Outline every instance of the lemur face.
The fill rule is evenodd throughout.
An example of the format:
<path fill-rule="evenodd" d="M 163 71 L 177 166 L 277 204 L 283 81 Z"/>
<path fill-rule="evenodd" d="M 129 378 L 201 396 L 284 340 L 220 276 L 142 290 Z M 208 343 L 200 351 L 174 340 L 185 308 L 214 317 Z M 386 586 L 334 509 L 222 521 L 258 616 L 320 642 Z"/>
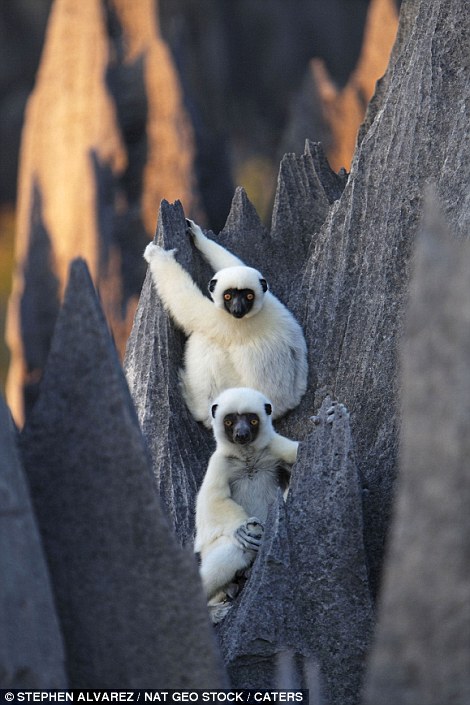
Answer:
<path fill-rule="evenodd" d="M 231 288 L 224 291 L 223 296 L 225 309 L 236 318 L 242 318 L 252 309 L 255 298 L 255 294 L 252 289 L 233 289 Z"/>
<path fill-rule="evenodd" d="M 260 422 L 258 415 L 254 413 L 228 413 L 223 419 L 225 435 L 230 442 L 241 445 L 245 445 L 254 441 L 258 434 Z"/>
<path fill-rule="evenodd" d="M 238 319 L 255 315 L 263 306 L 264 295 L 268 288 L 266 281 L 257 270 L 243 266 L 226 268 L 217 272 L 209 283 L 208 288 L 215 305 Z"/>
<path fill-rule="evenodd" d="M 258 448 L 263 448 L 269 440 L 273 433 L 271 417 L 272 413 L 272 406 L 268 399 L 258 391 L 247 388 L 233 388 L 223 391 L 212 405 L 211 410 L 214 431 L 217 441 L 243 446 L 254 444 Z"/>

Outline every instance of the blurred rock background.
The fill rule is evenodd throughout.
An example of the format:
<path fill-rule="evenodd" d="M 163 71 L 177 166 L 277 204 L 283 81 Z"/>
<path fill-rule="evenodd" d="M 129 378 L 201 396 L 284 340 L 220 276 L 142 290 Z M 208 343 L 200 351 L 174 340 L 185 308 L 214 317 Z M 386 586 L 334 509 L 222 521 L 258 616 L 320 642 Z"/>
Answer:
<path fill-rule="evenodd" d="M 4 388 L 10 357 L 7 396 L 19 422 L 36 397 L 69 261 L 77 255 L 85 256 L 98 287 L 119 348 L 123 354 L 144 272 L 140 256 L 144 242 L 154 234 L 159 199 L 181 199 L 187 213 L 218 233 L 226 222 L 235 185 L 243 185 L 265 223 L 269 223 L 280 157 L 289 150 L 302 154 L 305 138 L 322 141 L 333 169 L 349 168 L 357 132 L 377 79 L 384 73 L 396 31 L 398 7 L 394 0 L 268 0 L 262 3 L 196 0 L 98 0 L 76 7 L 66 0 L 5 0 L 0 8 L 0 326 L 5 329 L 7 300 L 13 286 L 8 325 L 8 347 L 0 336 L 0 385 Z M 36 263 L 42 257 L 42 274 L 27 262 L 33 250 Z M 11 283 L 14 257 L 18 265 Z"/>

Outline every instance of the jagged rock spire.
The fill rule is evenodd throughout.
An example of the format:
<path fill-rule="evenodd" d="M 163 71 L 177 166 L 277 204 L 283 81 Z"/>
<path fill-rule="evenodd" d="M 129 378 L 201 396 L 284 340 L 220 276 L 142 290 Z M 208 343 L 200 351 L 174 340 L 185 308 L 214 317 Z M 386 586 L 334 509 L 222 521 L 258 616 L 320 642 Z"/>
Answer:
<path fill-rule="evenodd" d="M 468 474 L 470 407 L 470 242 L 460 243 L 450 235 L 435 214 L 428 213 L 425 229 L 418 242 L 402 356 L 402 405 L 403 411 L 401 468 L 375 646 L 370 663 L 365 702 L 371 705 L 413 704 L 438 705 L 451 702 L 461 705 L 470 701 L 470 610 L 468 597 L 470 593 L 470 478 Z"/>
<path fill-rule="evenodd" d="M 239 601 L 218 628 L 222 649 L 232 682 L 237 687 L 271 687 L 275 679 L 276 655 L 286 650 L 319 663 L 322 691 L 328 705 L 346 705 L 358 702 L 363 666 L 372 626 L 373 617 L 363 541 L 361 486 L 355 464 L 347 410 L 339 404 L 329 415 L 331 400 L 326 398 L 314 423 L 309 421 L 312 431 L 300 448 L 298 460 L 294 466 L 290 492 L 285 506 L 281 496 L 271 512 L 266 529 L 266 537 L 254 565 L 252 575 Z"/>
<path fill-rule="evenodd" d="M 469 170 L 468 150 L 462 149 L 468 129 L 468 110 L 464 106 L 464 96 L 468 95 L 468 73 L 461 69 L 468 64 L 468 11 L 459 0 L 424 2 L 403 3 L 398 39 L 378 100 L 374 100 L 354 159 L 349 179 L 340 200 L 333 204 L 304 265 L 302 275 L 288 302 L 291 309 L 296 311 L 307 335 L 311 381 L 316 389 L 314 404 L 316 408 L 328 392 L 348 406 L 358 465 L 368 493 L 364 503 L 366 544 L 373 588 L 377 592 L 397 468 L 398 431 L 397 396 L 397 346 L 401 336 L 408 293 L 410 261 L 420 216 L 426 180 L 433 179 L 446 216 L 459 238 L 468 232 L 470 208 L 466 175 Z M 312 386 L 288 427 L 295 436 L 302 432 L 302 416 L 311 408 Z"/>
<path fill-rule="evenodd" d="M 73 261 L 63 306 L 60 312 L 38 401 L 22 434 L 21 446 L 52 580 L 66 648 L 69 681 L 72 687 L 180 687 L 219 686 L 224 682 L 193 557 L 179 547 L 165 519 L 158 500 L 145 446 L 122 370 L 86 266 L 83 260 Z"/>

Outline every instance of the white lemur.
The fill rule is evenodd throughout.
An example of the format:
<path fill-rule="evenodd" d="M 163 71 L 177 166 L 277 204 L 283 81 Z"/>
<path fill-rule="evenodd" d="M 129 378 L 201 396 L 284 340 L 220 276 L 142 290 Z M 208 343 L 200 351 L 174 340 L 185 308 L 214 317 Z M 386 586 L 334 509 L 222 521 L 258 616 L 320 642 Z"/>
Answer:
<path fill-rule="evenodd" d="M 273 401 L 275 419 L 296 406 L 307 389 L 307 368 L 306 345 L 301 327 L 284 305 L 268 291 L 267 282 L 257 270 L 244 265 L 242 261 L 215 242 L 207 238 L 193 221 L 187 220 L 188 230 L 196 246 L 216 272 L 208 286 L 212 301 L 203 294 L 190 276 L 174 258 L 175 250 L 165 250 L 152 242 L 146 248 L 144 256 L 149 264 L 155 286 L 164 305 L 175 321 L 189 337 L 185 351 L 185 366 L 180 372 L 183 394 L 188 407 L 195 418 L 210 428 L 211 420 L 208 411 L 211 402 L 220 392 L 229 387 L 242 386 L 257 388 Z"/>
<path fill-rule="evenodd" d="M 213 623 L 221 620 L 231 606 L 228 598 L 232 582 L 237 574 L 242 572 L 252 564 L 260 544 L 269 507 L 276 496 L 279 487 L 283 490 L 287 489 L 291 468 L 297 457 L 298 443 L 275 433 L 272 424 L 272 405 L 264 395 L 254 389 L 236 388 L 225 390 L 215 399 L 211 409 L 213 430 L 217 446 L 209 462 L 207 470 L 196 500 L 196 523 L 195 552 L 200 554 L 200 573 Z"/>

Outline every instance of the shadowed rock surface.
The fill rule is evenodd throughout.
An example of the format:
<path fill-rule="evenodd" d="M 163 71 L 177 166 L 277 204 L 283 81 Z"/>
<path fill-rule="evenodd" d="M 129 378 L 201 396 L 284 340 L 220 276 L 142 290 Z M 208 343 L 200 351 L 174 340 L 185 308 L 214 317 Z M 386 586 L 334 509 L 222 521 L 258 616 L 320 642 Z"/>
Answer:
<path fill-rule="evenodd" d="M 369 495 L 365 496 L 365 534 L 373 591 L 377 590 L 396 471 L 398 425 L 396 399 L 397 389 L 397 349 L 407 297 L 410 258 L 421 209 L 423 190 L 427 179 L 433 179 L 445 213 L 459 238 L 469 232 L 470 194 L 464 174 L 469 175 L 468 150 L 463 149 L 469 118 L 464 102 L 468 92 L 468 41 L 464 35 L 469 23 L 468 11 L 458 0 L 412 1 L 403 6 L 398 40 L 378 99 L 374 101 L 342 198 L 332 206 L 321 232 L 313 241 L 301 284 L 288 301 L 306 330 L 310 364 L 316 378 L 316 407 L 327 392 L 346 404 L 351 413 L 351 424 L 359 468 Z M 308 394 L 295 414 L 298 419 L 310 400 Z"/>
<path fill-rule="evenodd" d="M 470 450 L 470 242 L 458 243 L 434 217 L 426 226 L 418 244 L 402 358 L 402 388 L 403 412 L 401 469 L 375 647 L 371 658 L 365 702 L 371 705 L 438 705 L 445 703 L 464 705 L 470 701 L 470 512 L 470 480 L 468 469 Z"/>
<path fill-rule="evenodd" d="M 33 191 L 33 201 L 31 215 L 31 238 L 24 270 L 24 289 L 20 304 L 21 320 L 21 342 L 17 341 L 22 349 L 22 356 L 16 349 L 12 365 L 25 366 L 23 392 L 25 412 L 30 412 L 36 400 L 43 371 L 47 358 L 59 308 L 59 281 L 53 270 L 53 259 L 50 238 L 43 221 L 42 202 L 39 186 L 35 184 Z"/>
<path fill-rule="evenodd" d="M 292 103 L 311 56 L 321 56 L 327 64 L 336 85 L 343 86 L 354 67 L 361 49 L 368 0 L 268 0 L 258 3 L 247 0 L 218 0 L 200 0 L 196 5 L 190 0 L 159 0 L 162 31 L 172 49 L 195 127 L 197 155 L 196 166 L 204 204 L 212 228 L 218 232 L 223 227 L 233 191 L 226 176 L 229 159 L 236 177 L 251 187 L 254 199 L 257 191 L 252 178 L 259 179 L 262 170 L 266 195 L 262 199 L 258 193 L 257 205 L 264 218 L 270 209 L 279 158 L 286 151 L 301 151 L 306 137 L 320 139 L 318 132 L 306 117 L 307 128 L 301 136 L 300 147 L 281 151 L 279 144 L 292 108 Z M 225 206 L 214 212 L 214 201 Z"/>
<path fill-rule="evenodd" d="M 0 396 L 0 598 L 2 621 L 0 632 L 0 688 L 67 688 L 64 660 L 65 656 L 47 568 L 27 486 L 20 460 L 16 442 L 16 432 L 9 411 Z"/>
<path fill-rule="evenodd" d="M 285 303 L 298 282 L 299 277 L 303 271 L 311 242 L 322 225 L 333 202 L 341 196 L 346 180 L 346 174 L 337 175 L 330 168 L 320 144 L 307 141 L 303 155 L 286 154 L 281 162 L 273 211 L 271 231 L 267 231 L 261 224 L 253 207 L 242 189 L 237 189 L 226 225 L 217 240 L 240 257 L 245 263 L 258 269 L 265 275 L 273 293 Z M 292 309 L 295 316 L 298 310 Z"/>
<path fill-rule="evenodd" d="M 21 437 L 22 451 L 48 562 L 66 647 L 70 687 L 133 687 L 172 688 L 219 687 L 224 684 L 223 671 L 216 651 L 193 555 L 179 548 L 170 531 L 158 501 L 146 451 L 124 377 L 85 263 L 78 259 L 72 264 L 69 282 L 55 332 L 39 398 Z"/>
<path fill-rule="evenodd" d="M 372 603 L 369 589 L 363 541 L 361 489 L 354 458 L 347 410 L 338 404 L 333 415 L 326 414 L 332 402 L 327 398 L 321 408 L 315 425 L 308 421 L 311 432 L 300 448 L 298 460 L 294 467 L 290 492 L 285 506 L 280 494 L 266 525 L 266 536 L 248 582 L 239 601 L 218 628 L 221 647 L 234 687 L 271 687 L 275 679 L 276 655 L 286 650 L 311 659 L 320 664 L 321 686 L 326 703 L 337 705 L 357 704 L 364 660 L 372 625 Z"/>
<path fill-rule="evenodd" d="M 386 71 L 398 24 L 398 12 L 395 0 L 371 0 L 368 7 L 360 56 L 346 84 L 341 85 L 337 83 L 322 59 L 318 58 L 311 60 L 291 111 L 290 119 L 281 144 L 285 151 L 299 152 L 306 137 L 323 142 L 328 159 L 333 169 L 338 170 L 343 167 L 349 170 L 355 149 L 358 130 L 364 118 L 368 103 L 374 93 L 376 82 Z"/>

